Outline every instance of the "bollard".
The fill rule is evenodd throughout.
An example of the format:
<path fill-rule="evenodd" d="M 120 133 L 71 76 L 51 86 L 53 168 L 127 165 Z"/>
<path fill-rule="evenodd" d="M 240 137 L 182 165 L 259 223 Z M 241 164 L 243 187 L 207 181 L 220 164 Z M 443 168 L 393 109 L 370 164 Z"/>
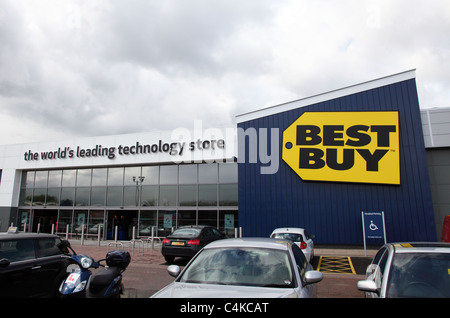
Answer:
<path fill-rule="evenodd" d="M 100 246 L 101 232 L 101 228 L 103 227 L 99 226 L 98 227 L 98 246 Z"/>

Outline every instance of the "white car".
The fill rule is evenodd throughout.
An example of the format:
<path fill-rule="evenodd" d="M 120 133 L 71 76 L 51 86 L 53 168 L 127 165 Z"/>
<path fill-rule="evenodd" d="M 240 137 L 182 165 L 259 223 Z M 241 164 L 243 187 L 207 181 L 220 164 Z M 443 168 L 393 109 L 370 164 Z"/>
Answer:
<path fill-rule="evenodd" d="M 446 243 L 430 242 L 404 242 L 400 243 L 388 243 L 382 246 L 366 270 L 366 279 L 357 282 L 357 288 L 365 293 L 365 297 L 377 298 L 450 298 L 450 244 Z"/>
<path fill-rule="evenodd" d="M 314 244 L 313 240 L 314 236 L 308 234 L 306 230 L 302 228 L 290 228 L 278 228 L 273 231 L 270 236 L 271 238 L 286 239 L 290 240 L 299 246 L 302 251 L 305 255 L 306 259 L 311 263 L 312 263 L 314 256 Z"/>
<path fill-rule="evenodd" d="M 317 296 L 314 283 L 320 282 L 323 277 L 322 273 L 314 270 L 297 245 L 287 240 L 279 240 L 267 238 L 239 238 L 235 239 L 226 239 L 215 241 L 205 246 L 186 266 L 181 272 L 179 265 L 172 265 L 168 267 L 169 274 L 176 277 L 175 281 L 154 294 L 151 298 L 262 298 L 282 298 L 286 297 L 305 298 Z"/>

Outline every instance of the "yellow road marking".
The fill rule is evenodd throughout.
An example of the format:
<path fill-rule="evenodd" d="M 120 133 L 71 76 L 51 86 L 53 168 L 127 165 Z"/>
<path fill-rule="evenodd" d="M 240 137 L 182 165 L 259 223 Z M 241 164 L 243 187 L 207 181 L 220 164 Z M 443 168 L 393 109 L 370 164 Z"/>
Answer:
<path fill-rule="evenodd" d="M 318 265 L 317 270 L 326 273 L 339 273 L 352 274 L 356 274 L 355 270 L 351 261 L 351 258 L 346 256 L 320 256 Z"/>

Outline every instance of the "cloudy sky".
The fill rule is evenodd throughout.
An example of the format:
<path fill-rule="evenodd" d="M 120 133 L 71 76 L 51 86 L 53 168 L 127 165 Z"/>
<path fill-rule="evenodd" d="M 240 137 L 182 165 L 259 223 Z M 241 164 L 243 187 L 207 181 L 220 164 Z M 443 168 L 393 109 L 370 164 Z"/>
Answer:
<path fill-rule="evenodd" d="M 204 128 L 233 124 L 235 115 L 359 83 L 415 68 L 421 108 L 450 107 L 450 0 L 140 0 L 0 0 L 0 144 L 23 143 L 180 128 L 193 129 L 195 120 L 202 119 Z"/>

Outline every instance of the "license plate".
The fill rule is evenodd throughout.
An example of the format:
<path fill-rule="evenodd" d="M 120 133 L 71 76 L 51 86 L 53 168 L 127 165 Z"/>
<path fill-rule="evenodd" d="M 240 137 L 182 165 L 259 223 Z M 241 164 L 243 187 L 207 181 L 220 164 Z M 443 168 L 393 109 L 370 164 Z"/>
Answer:
<path fill-rule="evenodd" d="M 183 242 L 172 242 L 171 245 L 179 246 L 183 246 L 186 244 Z"/>

